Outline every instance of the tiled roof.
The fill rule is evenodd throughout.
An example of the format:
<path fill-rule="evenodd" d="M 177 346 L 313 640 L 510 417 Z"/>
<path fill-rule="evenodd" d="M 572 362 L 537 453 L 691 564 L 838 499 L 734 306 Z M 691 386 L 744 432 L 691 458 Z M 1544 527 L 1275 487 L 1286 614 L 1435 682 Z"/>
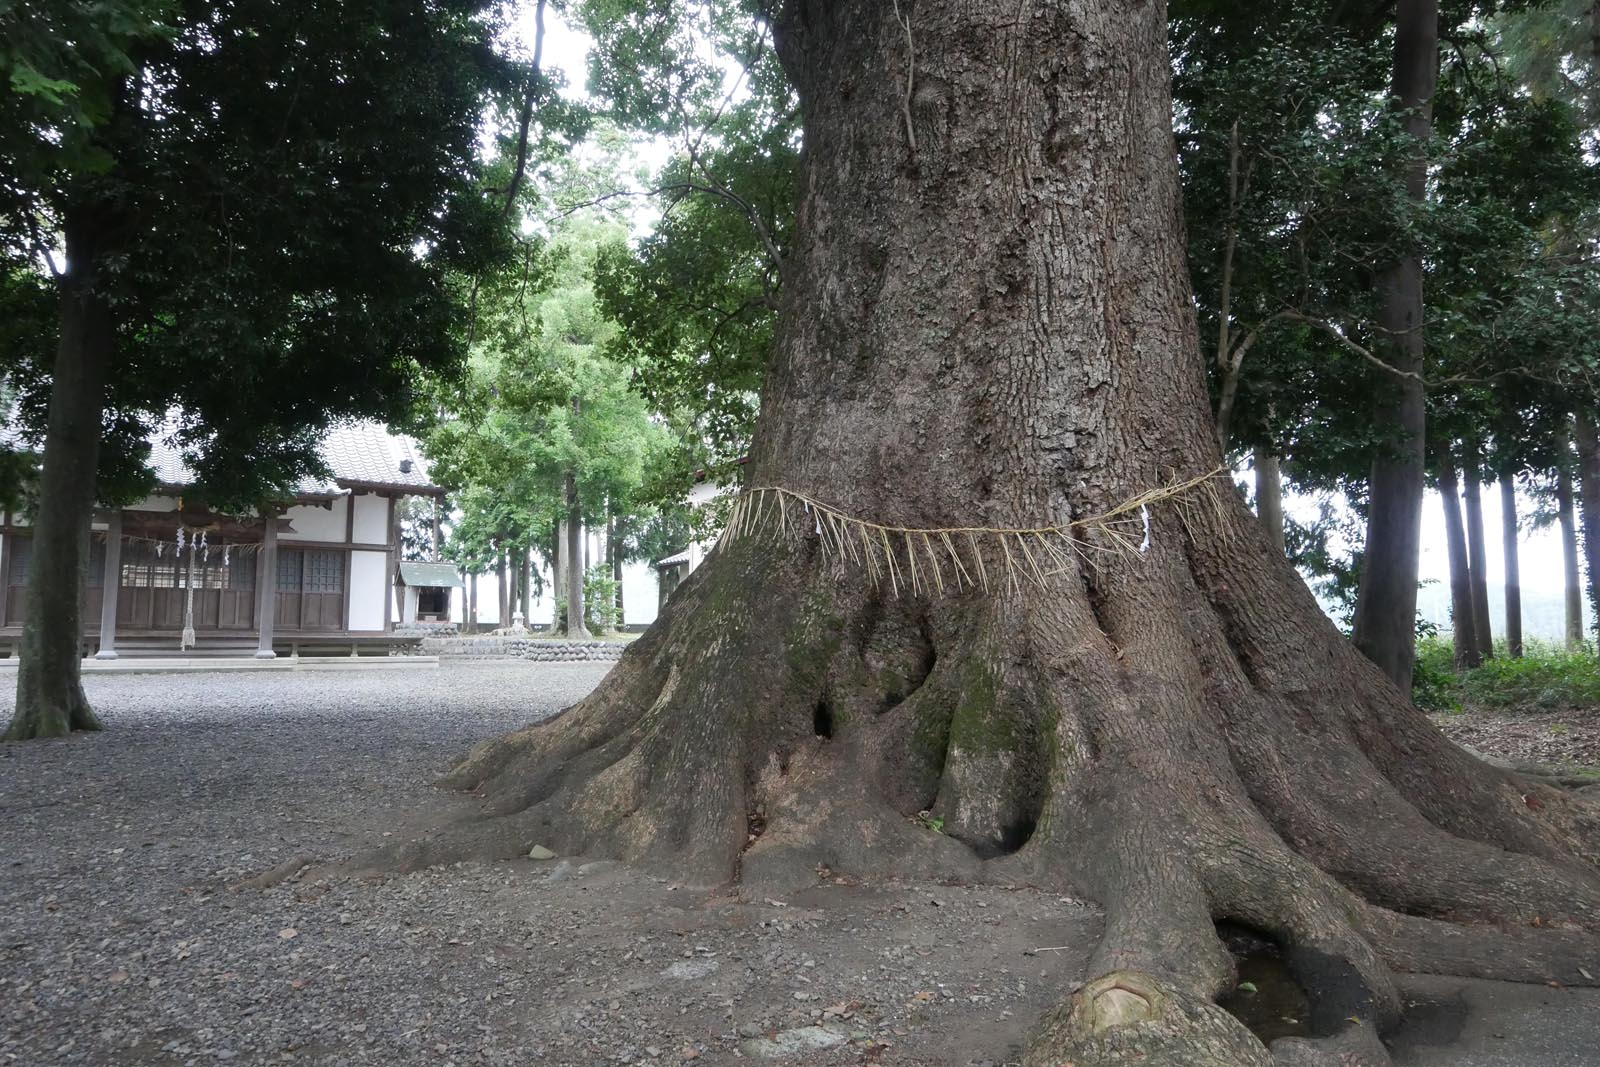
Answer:
<path fill-rule="evenodd" d="M 690 562 L 691 550 L 687 548 L 675 554 L 654 562 L 652 566 L 658 569 Z"/>
<path fill-rule="evenodd" d="M 309 496 L 337 495 L 347 488 L 378 488 L 427 492 L 436 490 L 429 480 L 427 463 L 413 439 L 393 433 L 377 422 L 360 421 L 336 425 L 326 434 L 321 447 L 321 455 L 332 476 L 330 481 L 309 477 L 295 486 L 296 495 Z M 150 437 L 151 452 L 149 464 L 161 486 L 171 488 L 185 487 L 194 481 L 193 472 L 184 461 L 180 451 L 158 432 Z"/>
<path fill-rule="evenodd" d="M 427 463 L 414 440 L 406 436 L 392 433 L 374 421 L 338 425 L 329 432 L 322 446 L 323 457 L 337 482 L 423 490 L 434 488 L 429 480 Z"/>
<path fill-rule="evenodd" d="M 460 588 L 464 586 L 459 573 L 453 564 L 445 563 L 403 562 L 399 564 L 400 577 L 404 584 L 413 588 L 424 587 L 437 587 Z"/>
<path fill-rule="evenodd" d="M 336 425 L 326 434 L 321 449 L 322 458 L 331 473 L 331 480 L 307 478 L 295 486 L 297 496 L 331 496 L 350 488 L 374 488 L 437 494 L 438 490 L 429 480 L 427 462 L 413 438 L 392 433 L 379 422 L 358 421 Z M 153 432 L 149 439 L 151 452 L 148 464 L 161 487 L 180 488 L 193 484 L 194 474 L 170 439 L 171 427 Z M 16 449 L 35 447 L 22 438 L 15 419 L 7 419 L 0 427 L 0 447 Z"/>

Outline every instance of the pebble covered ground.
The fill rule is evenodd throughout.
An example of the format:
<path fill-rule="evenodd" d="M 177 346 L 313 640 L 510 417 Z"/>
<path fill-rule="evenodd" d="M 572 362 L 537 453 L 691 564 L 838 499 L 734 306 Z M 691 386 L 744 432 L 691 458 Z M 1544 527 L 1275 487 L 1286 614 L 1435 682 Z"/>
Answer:
<path fill-rule="evenodd" d="M 610 665 L 500 662 L 338 672 L 87 676 L 85 685 L 109 729 L 58 741 L 0 744 L 0 1067 L 282 1065 L 448 1067 L 475 1065 L 745 1064 L 994 1067 L 1016 1063 L 1029 1025 L 1075 984 L 1100 929 L 1096 909 L 1034 890 L 898 884 L 863 886 L 828 878 L 783 900 L 683 888 L 616 864 L 569 857 L 447 867 L 380 881 L 293 882 L 265 891 L 228 888 L 299 853 L 336 858 L 404 838 L 416 829 L 471 810 L 471 801 L 431 787 L 436 776 L 475 743 L 551 714 L 586 694 Z M 1397 1035 L 1397 1067 L 1568 1067 L 1596 1038 L 1574 1020 L 1600 1017 L 1590 993 L 1431 978 L 1418 989 L 1418 1023 Z"/>
<path fill-rule="evenodd" d="M 227 888 L 300 852 L 335 857 L 382 844 L 471 806 L 430 782 L 474 743 L 545 716 L 578 699 L 602 677 L 608 664 L 469 663 L 390 671 L 88 676 L 84 684 L 108 726 L 104 733 L 0 748 L 0 1063 L 28 1065 L 386 1064 L 410 1065 L 771 1063 L 993 1065 L 1014 1061 L 1029 1023 L 1071 984 L 1100 924 L 1096 911 L 1042 893 L 929 885 L 864 887 L 828 881 L 784 901 L 682 889 L 624 867 L 572 858 L 442 868 L 390 880 L 287 884 L 268 891 Z"/>

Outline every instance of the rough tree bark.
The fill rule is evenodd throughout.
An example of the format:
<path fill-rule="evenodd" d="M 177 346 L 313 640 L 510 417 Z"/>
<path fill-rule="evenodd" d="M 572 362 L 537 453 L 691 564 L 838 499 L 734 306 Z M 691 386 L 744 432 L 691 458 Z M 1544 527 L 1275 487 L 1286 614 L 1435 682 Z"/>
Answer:
<path fill-rule="evenodd" d="M 575 640 L 590 640 L 591 636 L 585 623 L 584 586 L 584 553 L 581 509 L 575 474 L 569 470 L 565 477 L 565 497 L 568 513 L 563 523 L 566 539 L 563 549 L 563 561 L 566 568 L 566 637 Z"/>
<path fill-rule="evenodd" d="M 1494 658 L 1493 630 L 1488 603 L 1486 562 L 1487 558 L 1486 534 L 1484 526 L 1481 487 L 1481 457 L 1475 445 L 1469 444 L 1465 447 L 1463 471 L 1463 494 L 1475 634 L 1480 654 L 1485 660 Z"/>
<path fill-rule="evenodd" d="M 1389 438 L 1388 447 L 1375 458 L 1369 482 L 1369 510 L 1362 577 L 1353 622 L 1352 641 L 1404 691 L 1409 691 L 1415 656 L 1415 622 L 1423 492 L 1426 418 L 1424 385 L 1423 268 L 1419 250 L 1409 250 L 1381 272 L 1378 287 L 1381 305 L 1379 318 L 1386 340 L 1382 348 L 1390 364 L 1409 378 L 1389 376 L 1377 386 L 1381 398 L 1373 417 Z M 1432 135 L 1431 110 L 1438 69 L 1438 0 L 1398 0 L 1392 104 L 1406 114 L 1405 127 L 1418 146 L 1405 174 L 1409 197 L 1420 202 L 1425 198 L 1427 173 L 1426 145 Z"/>
<path fill-rule="evenodd" d="M 1447 446 L 1437 450 L 1438 481 L 1444 516 L 1450 583 L 1454 657 L 1456 667 L 1463 670 L 1479 666 L 1482 661 L 1476 630 L 1469 559 L 1460 504 L 1460 487 L 1453 456 Z"/>
<path fill-rule="evenodd" d="M 1501 500 L 1502 532 L 1502 545 L 1504 564 L 1505 630 L 1508 654 L 1512 658 L 1521 658 L 1524 653 L 1520 575 L 1519 531 L 1515 476 L 1514 471 L 1507 469 L 1500 472 L 1499 485 Z"/>
<path fill-rule="evenodd" d="M 26 613 L 19 651 L 15 710 L 4 740 L 24 740 L 102 728 L 82 689 L 80 677 L 85 579 L 96 487 L 104 392 L 115 342 L 111 312 L 103 291 L 100 242 L 108 221 L 92 210 L 69 213 L 65 227 L 66 266 L 60 281 L 60 338 L 54 366 L 28 582 L 25 596 Z"/>
<path fill-rule="evenodd" d="M 1586 575 L 1586 594 L 1590 609 L 1591 625 L 1600 630 L 1600 437 L 1594 417 L 1581 411 L 1575 418 L 1575 441 L 1577 450 L 1579 483 L 1578 504 L 1581 523 L 1583 552 Z"/>
<path fill-rule="evenodd" d="M 1579 649 L 1584 641 L 1583 612 L 1583 594 L 1578 532 L 1574 500 L 1574 491 L 1571 473 L 1563 465 L 1557 472 L 1558 520 L 1563 550 L 1565 623 L 1565 646 L 1569 651 Z"/>
<path fill-rule="evenodd" d="M 993 541 L 975 541 L 992 577 L 986 586 L 887 588 L 809 533 L 762 524 L 717 546 L 593 694 L 557 718 L 478 747 L 446 780 L 482 799 L 477 817 L 348 865 L 355 870 L 521 855 L 533 844 L 653 865 L 702 885 L 742 880 L 754 894 L 816 882 L 819 865 L 860 877 L 987 878 L 1075 891 L 1104 904 L 1104 933 L 1083 984 L 1029 1038 L 1029 1067 L 1383 1063 L 1375 1032 L 1399 1014 L 1391 968 L 1583 982 L 1600 916 L 1600 812 L 1577 797 L 1484 765 L 1453 745 L 1335 630 L 1236 493 L 1151 507 L 1148 551 L 1113 551 L 1105 540 L 1034 580 L 1008 580 Z M 1042 527 L 1094 516 L 1153 487 L 1219 467 L 1185 264 L 1170 107 L 1165 8 L 1161 3 L 919 0 L 902 23 L 888 0 L 793 0 L 774 26 L 779 55 L 798 86 L 805 127 L 805 170 L 775 354 L 747 470 L 754 486 L 783 486 L 875 522 L 915 527 Z M 1242 923 L 1277 941 L 1315 1004 L 1312 1039 L 1278 1042 L 1271 1053 L 1213 1001 L 1237 979 L 1214 922 Z M 937 834 L 914 816 L 926 810 L 944 822 Z"/>

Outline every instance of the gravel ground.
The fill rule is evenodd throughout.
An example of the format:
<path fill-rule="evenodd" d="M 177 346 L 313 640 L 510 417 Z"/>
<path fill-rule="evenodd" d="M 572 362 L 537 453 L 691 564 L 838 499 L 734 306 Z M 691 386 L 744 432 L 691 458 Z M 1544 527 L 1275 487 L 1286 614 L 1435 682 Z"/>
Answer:
<path fill-rule="evenodd" d="M 992 1067 L 1015 1063 L 1029 1024 L 1073 985 L 1100 930 L 1095 908 L 1030 890 L 826 881 L 781 901 L 683 889 L 617 865 L 574 858 L 448 867 L 383 881 L 303 882 L 235 893 L 227 886 L 302 852 L 333 858 L 387 842 L 471 807 L 471 801 L 432 789 L 431 780 L 475 742 L 552 713 L 588 692 L 609 665 L 472 662 L 421 670 L 249 674 L 89 675 L 85 684 L 109 729 L 60 741 L 0 745 L 0 1061 L 22 1065 L 479 1065 L 749 1064 Z M 1451 1017 L 1480 1021 L 1401 1031 L 1399 1067 L 1460 1063 L 1538 1067 L 1577 1063 L 1511 1037 L 1529 986 L 1508 988 L 1506 1003 L 1482 993 Z M 1592 1048 L 1595 1034 L 1562 1031 L 1597 1003 L 1585 994 L 1542 1009 L 1540 1032 L 1564 1048 Z M 1429 995 L 1465 996 L 1452 984 Z"/>
<path fill-rule="evenodd" d="M 105 733 L 0 748 L 0 1062 L 23 1064 L 513 1064 L 722 1063 L 794 1050 L 787 1063 L 996 1064 L 1013 1060 L 1026 1028 L 1080 969 L 1100 920 L 1094 910 L 1037 893 L 927 886 L 860 887 L 829 881 L 783 902 L 688 891 L 615 865 L 563 860 L 449 867 L 380 882 L 297 883 L 266 891 L 230 891 L 226 886 L 300 852 L 337 856 L 395 838 L 468 804 L 428 784 L 472 744 L 548 714 L 580 697 L 603 676 L 606 664 L 451 663 L 435 671 L 87 676 L 85 685 L 108 725 Z"/>

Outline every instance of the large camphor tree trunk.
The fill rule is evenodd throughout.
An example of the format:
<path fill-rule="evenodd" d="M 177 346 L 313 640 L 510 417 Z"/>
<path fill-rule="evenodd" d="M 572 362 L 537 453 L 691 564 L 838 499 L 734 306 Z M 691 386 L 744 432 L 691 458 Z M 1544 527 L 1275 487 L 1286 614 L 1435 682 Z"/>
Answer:
<path fill-rule="evenodd" d="M 1226 480 L 1150 505 L 1121 542 L 1091 520 L 1152 489 L 1219 469 L 1186 270 L 1170 107 L 1165 6 L 1107 0 L 1073 2 L 796 0 L 778 18 L 774 38 L 802 99 L 806 152 L 796 244 L 788 260 L 779 338 L 749 469 L 752 487 L 777 487 L 839 509 L 824 516 L 798 497 L 751 495 L 734 527 L 594 693 L 557 718 L 478 747 L 446 780 L 482 799 L 478 816 L 352 866 L 396 868 L 524 853 L 533 844 L 651 864 L 703 885 L 743 880 L 756 894 L 815 882 L 819 865 L 854 876 L 992 879 L 1081 893 L 1104 905 L 1106 925 L 1088 975 L 1030 1037 L 1028 1065 L 1258 1067 L 1271 1063 L 1382 1063 L 1375 1032 L 1399 1013 L 1391 968 L 1583 982 L 1600 914 L 1600 813 L 1576 797 L 1485 766 L 1445 739 L 1332 625 Z M 1313 1038 L 1263 1046 L 1213 1001 L 1234 986 L 1235 966 L 1214 925 L 1224 919 L 1276 940 L 1314 1001 Z M 913 529 L 983 528 L 968 535 L 881 533 L 898 579 L 840 540 L 838 515 Z M 1078 522 L 1082 555 L 989 530 L 1061 527 Z"/>
<path fill-rule="evenodd" d="M 1415 658 L 1415 624 L 1424 478 L 1426 403 L 1424 380 L 1424 274 L 1420 250 L 1410 249 L 1379 274 L 1380 327 L 1386 339 L 1380 350 L 1401 376 L 1381 385 L 1374 422 L 1389 439 L 1374 461 L 1369 482 L 1368 518 L 1362 574 L 1353 621 L 1352 641 L 1404 691 L 1410 690 Z M 1400 0 L 1397 4 L 1392 104 L 1405 114 L 1404 124 L 1417 146 L 1404 175 L 1410 199 L 1421 202 L 1426 196 L 1427 144 L 1432 134 L 1431 107 L 1437 79 L 1438 0 Z"/>
<path fill-rule="evenodd" d="M 97 241 L 105 222 L 92 211 L 70 213 L 65 227 L 66 269 L 61 279 L 60 340 L 54 367 L 37 509 L 32 527 L 33 548 L 26 594 L 26 614 L 19 650 L 15 712 L 3 739 L 16 740 L 65 735 L 73 731 L 101 729 L 80 684 L 85 578 L 95 497 L 104 392 L 115 340 L 110 308 L 102 288 Z"/>

